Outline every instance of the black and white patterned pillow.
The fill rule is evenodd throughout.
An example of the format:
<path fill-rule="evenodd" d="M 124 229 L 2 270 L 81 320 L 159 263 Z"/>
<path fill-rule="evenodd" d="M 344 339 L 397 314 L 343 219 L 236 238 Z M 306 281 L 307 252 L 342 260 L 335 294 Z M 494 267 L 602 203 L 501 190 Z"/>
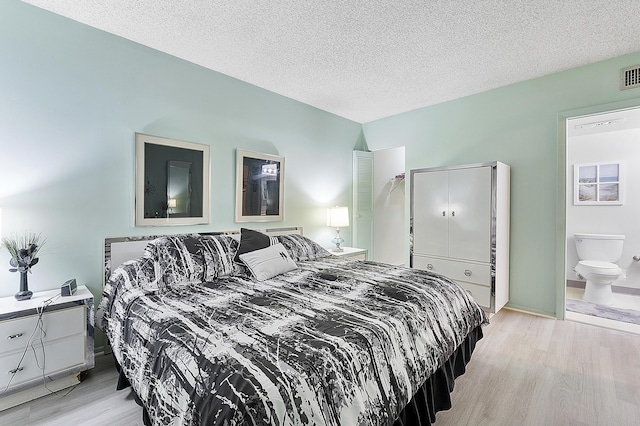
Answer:
<path fill-rule="evenodd" d="M 301 235 L 292 234 L 290 235 L 277 236 L 278 241 L 285 247 L 294 261 L 301 261 L 312 260 L 332 256 L 331 253 L 317 243 Z"/>
<path fill-rule="evenodd" d="M 213 235 L 183 234 L 179 235 L 162 237 L 150 242 L 145 250 L 145 256 L 150 257 L 156 262 L 165 285 L 170 286 L 185 283 L 196 283 L 212 281 L 219 277 L 244 274 L 244 270 L 233 261 L 234 254 L 237 250 L 238 241 L 227 235 Z"/>
<path fill-rule="evenodd" d="M 162 277 L 158 273 L 159 269 L 155 261 L 147 257 L 143 257 L 134 260 L 130 260 L 123 263 L 116 268 L 109 278 L 109 282 L 114 281 L 114 282 L 121 281 L 120 285 L 128 290 L 136 288 L 146 294 L 156 292 L 163 287 Z"/>

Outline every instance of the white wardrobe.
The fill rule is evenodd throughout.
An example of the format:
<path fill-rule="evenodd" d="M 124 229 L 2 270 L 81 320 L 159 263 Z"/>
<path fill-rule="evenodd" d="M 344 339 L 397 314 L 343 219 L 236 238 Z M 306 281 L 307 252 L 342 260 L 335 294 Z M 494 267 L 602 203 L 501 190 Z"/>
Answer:
<path fill-rule="evenodd" d="M 509 301 L 509 221 L 510 167 L 500 162 L 487 163 L 411 170 L 410 175 L 411 198 L 410 229 L 411 238 L 410 257 L 410 267 L 432 271 L 449 277 L 466 289 L 483 308 L 492 313 L 496 312 Z"/>

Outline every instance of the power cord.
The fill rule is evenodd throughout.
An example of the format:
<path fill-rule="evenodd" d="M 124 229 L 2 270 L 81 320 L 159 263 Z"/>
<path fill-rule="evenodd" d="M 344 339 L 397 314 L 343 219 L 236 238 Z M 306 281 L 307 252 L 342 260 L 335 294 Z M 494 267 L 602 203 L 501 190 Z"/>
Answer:
<path fill-rule="evenodd" d="M 44 345 L 44 338 L 46 337 L 46 333 L 44 329 L 43 315 L 46 309 L 56 300 L 60 297 L 59 293 L 42 302 L 42 304 L 35 309 L 38 315 L 35 327 L 28 340 L 23 351 L 17 366 L 12 370 L 10 372 L 11 376 L 6 386 L 0 393 L 0 397 L 8 390 L 15 377 L 15 375 L 23 369 L 22 364 L 27 353 L 30 347 L 32 349 L 38 368 L 42 370 L 43 385 L 50 393 L 54 393 L 46 384 L 45 370 L 46 362 L 46 357 Z M 34 336 L 39 329 L 40 331 L 40 341 L 43 357 L 42 355 L 43 362 L 41 367 L 40 365 L 34 345 Z"/>
<path fill-rule="evenodd" d="M 32 340 L 30 345 L 37 365 L 42 371 L 42 376 L 43 386 L 51 393 L 55 393 L 47 385 L 45 373 L 46 363 L 46 353 L 44 343 L 44 339 L 46 336 L 46 332 L 44 329 L 44 323 L 42 318 L 45 310 L 56 300 L 61 296 L 58 294 L 44 301 L 42 305 L 38 309 L 38 320 L 36 324 L 36 328 L 40 330 L 40 337 L 39 339 L 42 350 L 42 366 L 40 366 L 35 346 Z"/>

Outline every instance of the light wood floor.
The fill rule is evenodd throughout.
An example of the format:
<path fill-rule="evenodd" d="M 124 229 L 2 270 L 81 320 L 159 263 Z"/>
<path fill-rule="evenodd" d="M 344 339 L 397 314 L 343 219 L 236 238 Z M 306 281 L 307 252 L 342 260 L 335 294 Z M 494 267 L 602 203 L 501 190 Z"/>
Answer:
<path fill-rule="evenodd" d="M 141 408 L 135 403 L 132 392 L 128 389 L 120 391 L 116 391 L 117 376 L 111 356 L 96 356 L 96 367 L 88 372 L 86 379 L 75 387 L 64 389 L 55 393 L 21 405 L 0 412 L 0 425 L 14 425 L 18 426 L 35 425 L 78 426 L 82 425 L 101 426 L 113 425 L 142 426 Z"/>
<path fill-rule="evenodd" d="M 492 324 L 485 329 L 485 338 L 478 343 L 466 373 L 457 379 L 452 397 L 453 409 L 437 414 L 437 426 L 456 425 L 640 425 L 640 336 L 581 323 L 543 318 L 503 309 L 492 318 Z"/>
<path fill-rule="evenodd" d="M 452 397 L 453 406 L 451 410 L 438 413 L 436 426 L 457 425 L 640 425 L 640 336 L 579 323 L 549 319 L 503 309 L 492 318 L 492 323 L 485 328 L 485 337 L 478 344 L 465 374 L 457 379 Z M 116 375 L 109 357 L 99 357 L 95 368 L 86 380 L 71 390 L 67 389 L 0 413 L 0 425 L 141 425 L 141 410 L 134 402 L 130 390 L 115 391 Z"/>

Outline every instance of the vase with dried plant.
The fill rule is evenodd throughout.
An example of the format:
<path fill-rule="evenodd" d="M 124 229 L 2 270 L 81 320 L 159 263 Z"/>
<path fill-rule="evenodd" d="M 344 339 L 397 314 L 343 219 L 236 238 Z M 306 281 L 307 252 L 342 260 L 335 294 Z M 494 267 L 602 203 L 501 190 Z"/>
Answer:
<path fill-rule="evenodd" d="M 39 251 L 46 241 L 40 234 L 31 233 L 27 233 L 19 237 L 14 236 L 2 238 L 2 244 L 7 250 L 11 257 L 9 262 L 11 267 L 8 271 L 20 273 L 20 291 L 13 296 L 18 300 L 26 300 L 30 299 L 33 293 L 28 288 L 28 284 L 27 273 L 31 273 L 31 268 L 38 263 L 39 259 L 37 255 Z"/>

